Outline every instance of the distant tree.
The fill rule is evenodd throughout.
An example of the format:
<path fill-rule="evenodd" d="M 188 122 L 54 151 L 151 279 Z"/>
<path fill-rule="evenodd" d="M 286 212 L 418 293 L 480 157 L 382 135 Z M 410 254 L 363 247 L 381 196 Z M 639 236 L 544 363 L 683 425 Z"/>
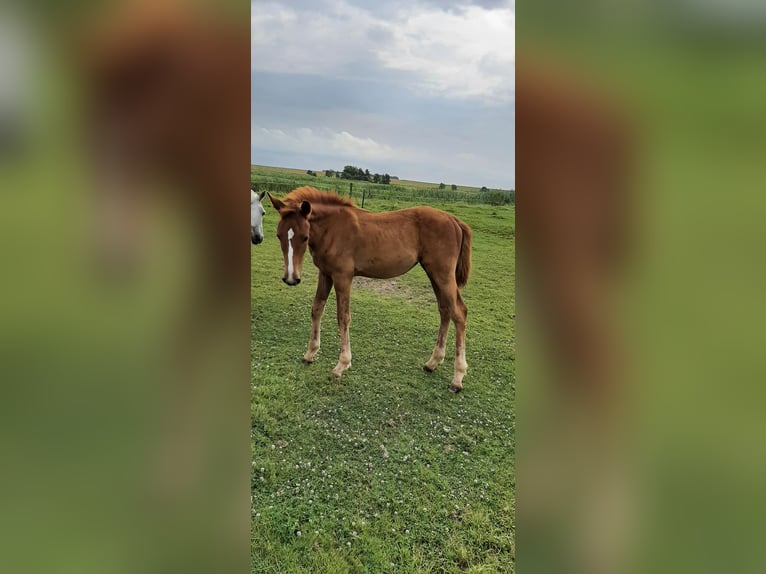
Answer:
<path fill-rule="evenodd" d="M 484 187 L 481 187 L 480 191 L 484 193 L 484 192 L 488 192 L 489 191 L 487 187 L 483 186 Z"/>
<path fill-rule="evenodd" d="M 381 183 L 381 175 L 377 173 L 376 172 L 373 176 L 373 182 L 376 183 Z"/>
<path fill-rule="evenodd" d="M 358 179 L 358 169 L 354 166 L 346 165 L 343 170 L 341 176 L 344 179 Z"/>
<path fill-rule="evenodd" d="M 334 177 L 335 175 L 335 171 L 331 169 L 328 169 L 324 171 L 326 177 Z"/>
<path fill-rule="evenodd" d="M 390 176 L 390 179 L 394 180 L 398 180 L 401 179 L 397 176 Z"/>
<path fill-rule="evenodd" d="M 390 184 L 391 180 L 391 176 L 388 175 L 390 174 L 384 174 L 381 178 L 381 183 L 386 184 Z"/>
<path fill-rule="evenodd" d="M 345 166 L 342 172 L 340 177 L 344 179 L 356 180 L 363 181 L 372 181 L 373 176 L 370 174 L 369 170 L 364 170 L 358 167 L 354 166 Z"/>
<path fill-rule="evenodd" d="M 452 183 L 451 188 L 453 191 L 457 190 L 457 185 Z"/>
<path fill-rule="evenodd" d="M 439 189 L 445 189 L 446 187 L 444 183 L 440 183 L 439 185 Z"/>
<path fill-rule="evenodd" d="M 307 175 L 316 177 L 316 173 L 315 172 L 311 170 L 307 170 L 306 173 Z"/>

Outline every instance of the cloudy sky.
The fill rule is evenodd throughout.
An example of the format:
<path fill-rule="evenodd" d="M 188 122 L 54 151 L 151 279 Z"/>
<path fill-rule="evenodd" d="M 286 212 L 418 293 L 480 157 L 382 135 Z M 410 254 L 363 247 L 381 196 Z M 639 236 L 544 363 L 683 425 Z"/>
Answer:
<path fill-rule="evenodd" d="M 514 130 L 515 0 L 297 0 L 276 2 L 253 0 L 251 4 L 252 49 L 251 160 L 255 164 L 318 170 L 339 169 L 349 164 L 407 179 L 504 188 L 514 188 Z"/>

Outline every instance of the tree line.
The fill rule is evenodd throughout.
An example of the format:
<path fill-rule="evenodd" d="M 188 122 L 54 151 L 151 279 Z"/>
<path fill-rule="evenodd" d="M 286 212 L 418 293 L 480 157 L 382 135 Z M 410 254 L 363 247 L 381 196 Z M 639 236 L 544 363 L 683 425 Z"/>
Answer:
<path fill-rule="evenodd" d="M 326 177 L 333 177 L 356 181 L 365 181 L 373 183 L 386 184 L 390 184 L 392 179 L 398 179 L 398 177 L 387 174 L 371 173 L 368 169 L 364 169 L 354 166 L 348 165 L 341 171 L 327 169 L 324 173 Z M 310 170 L 306 170 L 308 175 L 316 175 L 316 173 Z"/>
<path fill-rule="evenodd" d="M 364 181 L 373 183 L 390 184 L 391 180 L 398 180 L 399 177 L 387 174 L 371 173 L 368 169 L 364 169 L 354 166 L 348 165 L 341 171 L 330 169 L 324 171 L 325 177 L 332 177 L 355 181 Z M 488 193 L 491 191 L 485 186 L 481 186 L 480 193 Z M 307 170 L 306 174 L 312 176 L 317 176 L 316 172 L 312 170 Z M 438 185 L 440 190 L 446 189 L 446 184 L 442 182 Z M 458 191 L 458 186 L 451 183 L 450 188 L 454 191 Z"/>

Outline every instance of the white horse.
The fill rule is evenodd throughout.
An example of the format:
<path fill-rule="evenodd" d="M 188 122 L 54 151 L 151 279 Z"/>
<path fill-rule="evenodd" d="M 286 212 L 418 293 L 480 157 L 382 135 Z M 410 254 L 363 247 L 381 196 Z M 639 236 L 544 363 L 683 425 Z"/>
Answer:
<path fill-rule="evenodd" d="M 265 211 L 260 201 L 264 198 L 265 192 L 258 194 L 251 189 L 251 241 L 253 245 L 257 245 L 261 243 L 264 238 L 262 222 Z"/>

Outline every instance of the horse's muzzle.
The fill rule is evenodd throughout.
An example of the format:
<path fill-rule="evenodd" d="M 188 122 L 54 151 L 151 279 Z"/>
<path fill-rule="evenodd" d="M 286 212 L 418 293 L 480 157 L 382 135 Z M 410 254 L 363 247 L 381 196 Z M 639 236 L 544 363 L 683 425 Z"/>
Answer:
<path fill-rule="evenodd" d="M 298 285 L 301 281 L 301 279 L 299 278 L 295 278 L 291 280 L 288 280 L 285 276 L 284 278 L 283 276 L 282 281 L 289 286 L 294 286 Z"/>
<path fill-rule="evenodd" d="M 263 236 L 257 235 L 251 235 L 251 241 L 253 245 L 257 245 L 263 242 Z"/>

